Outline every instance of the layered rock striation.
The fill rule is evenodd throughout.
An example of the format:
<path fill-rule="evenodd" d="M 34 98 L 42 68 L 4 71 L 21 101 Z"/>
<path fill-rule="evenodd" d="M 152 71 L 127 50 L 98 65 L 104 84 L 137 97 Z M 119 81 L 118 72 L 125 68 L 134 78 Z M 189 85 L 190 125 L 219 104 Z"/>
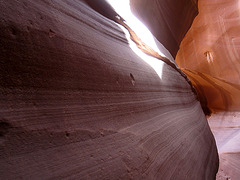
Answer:
<path fill-rule="evenodd" d="M 41 0 L 31 1 L 25 0 L 19 1 L 1 1 L 0 8 L 1 12 L 0 17 L 1 38 L 0 55 L 0 134 L 0 179 L 7 179 L 145 179 L 215 179 L 218 168 L 218 156 L 215 142 L 200 104 L 186 79 L 170 66 L 156 59 L 162 66 L 162 77 L 158 75 L 156 71 L 130 48 L 126 35 L 118 25 L 94 10 L 82 1 L 76 0 L 58 1 L 60 0 L 46 1 Z"/>

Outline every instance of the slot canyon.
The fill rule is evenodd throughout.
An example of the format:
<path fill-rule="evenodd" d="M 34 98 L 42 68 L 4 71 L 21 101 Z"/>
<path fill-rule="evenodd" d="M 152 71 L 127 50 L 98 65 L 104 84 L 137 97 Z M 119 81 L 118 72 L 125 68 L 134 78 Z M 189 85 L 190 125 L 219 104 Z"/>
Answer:
<path fill-rule="evenodd" d="M 113 180 L 117 179 L 152 180 L 240 180 L 240 174 L 240 0 L 105 0 L 0 0 L 0 158 L 0 179 L 80 179 Z"/>

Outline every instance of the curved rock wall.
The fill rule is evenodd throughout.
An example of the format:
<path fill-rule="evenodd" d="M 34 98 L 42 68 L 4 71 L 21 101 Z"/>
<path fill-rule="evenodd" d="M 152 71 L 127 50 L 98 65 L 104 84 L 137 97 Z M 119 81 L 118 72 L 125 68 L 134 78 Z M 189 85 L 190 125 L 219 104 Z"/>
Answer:
<path fill-rule="evenodd" d="M 199 0 L 199 14 L 194 21 L 192 26 L 182 42 L 178 53 L 176 59 L 177 64 L 181 67 L 195 85 L 201 97 L 203 103 L 213 111 L 222 111 L 227 110 L 234 111 L 238 111 L 240 107 L 240 63 L 239 45 L 240 41 L 239 36 L 239 24 L 240 20 L 239 15 L 239 8 L 240 4 L 239 1 L 229 1 L 225 0 L 215 1 Z"/>
<path fill-rule="evenodd" d="M 7 179 L 99 179 L 208 179 L 214 179 L 218 168 L 218 155 L 214 139 L 200 105 L 186 80 L 173 68 L 164 64 L 161 79 L 153 68 L 133 52 L 129 45 L 124 33 L 117 24 L 102 16 L 79 0 L 51 1 L 38 0 L 32 1 L 25 0 L 19 1 L 11 1 L 1 1 L 0 8 L 1 12 L 0 17 L 1 38 L 0 55 L 0 136 L 0 179 Z"/>

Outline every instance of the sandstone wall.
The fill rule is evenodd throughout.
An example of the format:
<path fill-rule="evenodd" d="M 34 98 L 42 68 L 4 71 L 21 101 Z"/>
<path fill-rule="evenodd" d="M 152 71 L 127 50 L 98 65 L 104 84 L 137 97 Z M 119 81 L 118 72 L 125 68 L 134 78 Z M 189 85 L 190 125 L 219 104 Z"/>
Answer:
<path fill-rule="evenodd" d="M 143 179 L 214 179 L 218 168 L 218 157 L 215 142 L 203 112 L 200 105 L 186 80 L 173 68 L 164 64 L 161 79 L 149 64 L 134 53 L 130 47 L 125 34 L 117 24 L 94 11 L 82 1 L 76 0 L 61 1 L 57 0 L 49 1 L 39 0 L 31 1 L 25 0 L 19 1 L 1 1 L 0 8 L 1 12 L 0 17 L 1 38 L 0 53 L 0 132 L 0 179 Z"/>
<path fill-rule="evenodd" d="M 177 64 L 181 67 L 191 80 L 197 89 L 201 98 L 203 103 L 213 111 L 238 111 L 240 107 L 240 70 L 239 37 L 240 28 L 239 7 L 240 4 L 238 0 L 232 1 L 221 0 L 219 1 L 213 1 L 201 0 L 199 3 L 199 14 L 194 21 L 192 26 L 182 42 L 178 53 L 176 59 Z"/>

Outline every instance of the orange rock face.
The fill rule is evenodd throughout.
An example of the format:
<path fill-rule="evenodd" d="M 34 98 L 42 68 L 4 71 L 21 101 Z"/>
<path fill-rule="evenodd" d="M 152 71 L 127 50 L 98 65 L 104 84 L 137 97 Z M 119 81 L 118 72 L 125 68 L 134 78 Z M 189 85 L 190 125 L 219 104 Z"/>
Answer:
<path fill-rule="evenodd" d="M 240 106 L 240 37 L 239 39 L 240 31 L 240 1 L 229 1 L 225 0 L 215 1 L 199 0 L 199 14 L 194 21 L 186 36 L 182 42 L 178 53 L 176 59 L 177 64 L 181 67 L 191 80 L 197 89 L 199 93 L 203 105 L 209 107 L 212 111 L 233 110 L 239 110 Z"/>

